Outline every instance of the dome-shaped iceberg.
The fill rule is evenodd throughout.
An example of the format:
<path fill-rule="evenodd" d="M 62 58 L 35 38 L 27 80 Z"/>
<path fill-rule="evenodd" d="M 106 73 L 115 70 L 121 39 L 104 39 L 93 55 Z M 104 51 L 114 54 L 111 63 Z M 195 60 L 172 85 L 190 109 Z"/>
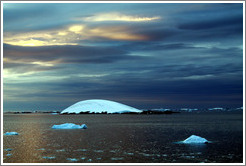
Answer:
<path fill-rule="evenodd" d="M 77 114 L 85 112 L 92 113 L 101 113 L 105 112 L 110 113 L 126 113 L 130 112 L 141 113 L 142 111 L 138 109 L 116 102 L 107 100 L 95 99 L 91 99 L 93 100 L 86 100 L 78 102 L 72 105 L 61 112 L 61 114 L 69 113 L 67 114 L 73 113 Z"/>

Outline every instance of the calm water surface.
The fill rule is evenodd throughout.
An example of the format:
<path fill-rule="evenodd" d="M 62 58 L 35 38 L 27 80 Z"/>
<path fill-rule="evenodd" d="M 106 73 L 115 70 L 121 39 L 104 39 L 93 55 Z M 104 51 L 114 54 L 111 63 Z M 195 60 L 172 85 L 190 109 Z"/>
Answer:
<path fill-rule="evenodd" d="M 49 163 L 53 162 L 58 163 L 74 162 L 83 163 L 171 163 L 189 163 L 204 162 L 229 163 L 227 162 L 239 163 L 243 162 L 243 113 L 180 113 L 182 114 L 162 115 L 101 115 L 97 114 L 79 115 L 59 115 L 37 114 L 4 114 L 4 132 L 15 131 L 21 134 L 16 136 L 3 136 L 4 150 L 4 163 Z M 188 145 L 174 143 L 183 140 L 193 134 L 198 135 L 207 139 L 213 143 L 201 145 Z M 61 124 L 63 123 L 70 123 L 81 124 L 85 123 L 89 128 L 85 130 L 60 130 L 50 129 L 55 124 Z"/>

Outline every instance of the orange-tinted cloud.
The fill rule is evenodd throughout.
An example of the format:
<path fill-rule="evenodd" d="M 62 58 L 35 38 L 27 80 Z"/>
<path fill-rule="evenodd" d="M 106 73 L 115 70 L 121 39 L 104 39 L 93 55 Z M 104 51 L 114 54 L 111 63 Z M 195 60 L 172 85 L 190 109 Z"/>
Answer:
<path fill-rule="evenodd" d="M 127 15 L 122 14 L 118 13 L 102 13 L 104 14 L 100 14 L 89 17 L 84 18 L 83 20 L 88 21 L 118 21 L 135 22 L 143 22 L 148 21 L 157 20 L 161 18 L 160 16 L 148 17 L 143 17 Z"/>

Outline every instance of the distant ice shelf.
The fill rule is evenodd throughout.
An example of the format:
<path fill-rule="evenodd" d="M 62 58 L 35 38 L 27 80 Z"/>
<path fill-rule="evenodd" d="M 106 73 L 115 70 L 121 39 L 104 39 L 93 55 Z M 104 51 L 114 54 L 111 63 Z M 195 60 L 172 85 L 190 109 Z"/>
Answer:
<path fill-rule="evenodd" d="M 53 124 L 52 129 L 87 129 L 87 128 L 86 124 L 78 125 L 71 123 L 66 123 L 58 125 L 54 125 Z"/>
<path fill-rule="evenodd" d="M 3 135 L 19 135 L 19 133 L 17 132 L 7 132 Z"/>

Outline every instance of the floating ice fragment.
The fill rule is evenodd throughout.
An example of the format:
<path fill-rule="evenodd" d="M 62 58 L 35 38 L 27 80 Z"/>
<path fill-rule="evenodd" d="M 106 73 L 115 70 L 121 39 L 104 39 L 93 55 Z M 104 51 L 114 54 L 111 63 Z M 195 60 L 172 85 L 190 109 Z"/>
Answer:
<path fill-rule="evenodd" d="M 92 160 L 93 159 L 88 159 L 88 162 L 91 162 Z"/>
<path fill-rule="evenodd" d="M 82 126 L 71 123 L 64 123 L 66 124 L 54 125 L 53 124 L 52 129 L 85 129 L 88 127 L 84 124 L 80 125 Z"/>
<path fill-rule="evenodd" d="M 80 158 L 83 160 L 84 160 L 87 158 L 85 157 Z"/>
<path fill-rule="evenodd" d="M 67 158 L 67 160 L 71 161 L 75 161 L 74 162 L 79 160 L 75 158 Z"/>
<path fill-rule="evenodd" d="M 11 156 L 13 154 L 8 154 L 5 156 Z"/>
<path fill-rule="evenodd" d="M 134 153 L 132 153 L 124 152 L 124 154 L 130 155 L 134 155 Z"/>
<path fill-rule="evenodd" d="M 104 151 L 102 150 L 94 150 L 94 152 L 101 153 Z"/>
<path fill-rule="evenodd" d="M 112 157 L 111 160 L 123 160 L 125 158 L 121 157 Z"/>
<path fill-rule="evenodd" d="M 39 148 L 41 149 L 36 149 L 39 150 L 46 150 L 43 148 Z"/>
<path fill-rule="evenodd" d="M 78 149 L 73 151 L 83 151 L 84 152 L 88 150 L 86 149 Z"/>
<path fill-rule="evenodd" d="M 55 159 L 57 157 L 53 156 L 49 157 L 48 156 L 45 156 L 41 158 L 48 159 Z"/>
<path fill-rule="evenodd" d="M 3 135 L 19 135 L 19 133 L 15 132 L 7 132 Z"/>
<path fill-rule="evenodd" d="M 156 155 L 153 154 L 141 153 L 139 153 L 146 157 L 151 157 Z"/>
<path fill-rule="evenodd" d="M 12 149 L 10 148 L 8 148 L 4 150 L 8 151 L 12 151 Z"/>
<path fill-rule="evenodd" d="M 183 141 L 182 142 L 186 144 L 207 144 L 209 141 L 204 138 L 200 137 L 201 136 L 192 135 L 191 136 Z"/>
<path fill-rule="evenodd" d="M 61 150 L 56 150 L 56 152 L 62 152 L 66 150 L 64 149 L 59 149 Z"/>
<path fill-rule="evenodd" d="M 59 113 L 50 113 L 53 115 L 57 115 Z"/>
<path fill-rule="evenodd" d="M 87 129 L 87 126 L 84 124 L 81 125 L 82 129 Z"/>

